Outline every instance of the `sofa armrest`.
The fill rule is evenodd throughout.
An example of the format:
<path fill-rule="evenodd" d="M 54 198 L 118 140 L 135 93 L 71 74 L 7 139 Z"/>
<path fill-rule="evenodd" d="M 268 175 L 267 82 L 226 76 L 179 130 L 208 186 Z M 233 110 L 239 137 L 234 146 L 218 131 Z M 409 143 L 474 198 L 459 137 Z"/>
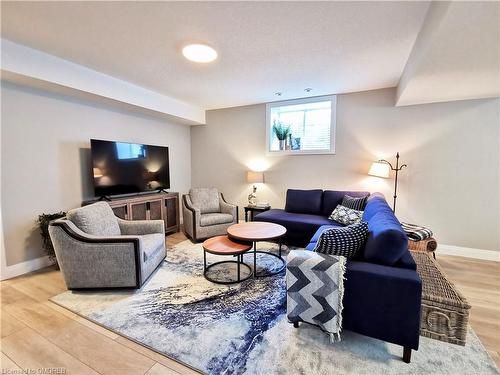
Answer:
<path fill-rule="evenodd" d="M 200 226 L 201 212 L 198 208 L 194 207 L 188 194 L 182 195 L 183 224 L 186 234 L 194 240 L 196 240 L 196 228 Z"/>
<path fill-rule="evenodd" d="M 162 220 L 137 220 L 131 221 L 118 218 L 117 219 L 122 235 L 141 235 L 150 234 L 161 233 L 165 234 L 165 222 Z"/>
<path fill-rule="evenodd" d="M 238 223 L 238 206 L 226 202 L 222 193 L 219 193 L 220 212 L 232 215 L 236 223 L 237 221 Z"/>
<path fill-rule="evenodd" d="M 372 337 L 414 349 L 418 349 L 420 330 L 420 317 L 422 284 L 416 270 L 393 267 L 358 261 L 348 261 L 346 275 L 344 301 L 344 311 L 343 315 L 345 328 Z"/>

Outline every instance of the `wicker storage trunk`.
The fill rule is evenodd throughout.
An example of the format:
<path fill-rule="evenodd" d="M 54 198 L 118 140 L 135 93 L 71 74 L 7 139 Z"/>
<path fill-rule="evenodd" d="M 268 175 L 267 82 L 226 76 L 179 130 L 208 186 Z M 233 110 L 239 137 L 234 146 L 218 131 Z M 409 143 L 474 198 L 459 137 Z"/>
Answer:
<path fill-rule="evenodd" d="M 437 241 L 433 238 L 432 237 L 427 239 L 419 241 L 415 241 L 409 240 L 408 242 L 408 246 L 410 250 L 422 251 L 426 251 L 431 252 L 435 251 L 437 247 Z"/>
<path fill-rule="evenodd" d="M 465 345 L 467 331 L 470 306 L 466 300 L 449 280 L 445 276 L 443 272 L 438 265 L 426 252 L 418 251 L 410 251 L 417 265 L 417 271 L 422 281 L 421 329 L 420 333 L 423 336 L 443 341 L 460 345 Z"/>

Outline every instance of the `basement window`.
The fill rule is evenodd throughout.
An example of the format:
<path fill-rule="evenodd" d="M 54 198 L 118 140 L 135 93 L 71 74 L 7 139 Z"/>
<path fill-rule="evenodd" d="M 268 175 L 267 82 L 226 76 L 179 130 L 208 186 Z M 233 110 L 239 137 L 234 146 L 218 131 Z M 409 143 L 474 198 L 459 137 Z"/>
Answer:
<path fill-rule="evenodd" d="M 283 101 L 279 102 L 268 103 L 266 107 L 266 133 L 267 151 L 269 155 L 278 154 L 294 155 L 313 154 L 335 154 L 335 129 L 336 107 L 336 96 L 323 96 L 319 97 Z"/>

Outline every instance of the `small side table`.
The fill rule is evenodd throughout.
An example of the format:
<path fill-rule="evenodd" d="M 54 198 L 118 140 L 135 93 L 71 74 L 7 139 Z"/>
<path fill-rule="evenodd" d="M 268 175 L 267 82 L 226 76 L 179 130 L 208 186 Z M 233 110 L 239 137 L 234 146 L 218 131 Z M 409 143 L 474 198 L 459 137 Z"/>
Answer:
<path fill-rule="evenodd" d="M 246 206 L 244 207 L 245 217 L 245 222 L 252 221 L 253 221 L 256 212 L 257 214 L 263 212 L 264 212 L 271 209 L 271 207 L 269 206 L 265 207 L 253 206 Z M 250 219 L 248 214 L 250 211 Z"/>
<path fill-rule="evenodd" d="M 217 236 L 205 240 L 202 245 L 204 253 L 204 275 L 206 279 L 214 283 L 221 284 L 232 284 L 244 281 L 250 278 L 254 273 L 253 269 L 247 264 L 243 262 L 243 254 L 252 249 L 252 242 L 237 242 L 233 241 L 226 236 Z M 216 280 L 208 275 L 208 271 L 214 266 L 221 264 L 233 264 L 236 263 L 237 269 L 237 279 L 225 281 L 223 280 Z M 224 256 L 236 256 L 237 260 L 236 261 L 230 260 L 220 261 L 207 265 L 206 252 L 213 254 Z M 242 266 L 246 267 L 248 271 L 248 275 L 242 279 L 240 272 L 241 265 Z"/>

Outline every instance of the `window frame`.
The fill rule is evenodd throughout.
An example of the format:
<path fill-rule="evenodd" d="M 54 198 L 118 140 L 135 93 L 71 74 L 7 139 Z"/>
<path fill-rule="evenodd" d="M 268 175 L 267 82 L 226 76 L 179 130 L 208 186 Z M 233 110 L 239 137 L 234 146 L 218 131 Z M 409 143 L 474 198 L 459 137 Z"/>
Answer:
<path fill-rule="evenodd" d="M 320 96 L 296 99 L 287 100 L 268 103 L 266 105 L 266 156 L 298 155 L 332 155 L 336 154 L 335 150 L 336 136 L 336 111 L 337 95 L 326 95 L 324 96 Z M 303 104 L 325 101 L 331 100 L 330 138 L 330 145 L 329 149 L 313 150 L 271 150 L 271 138 L 272 134 L 271 125 L 271 110 L 272 108 L 290 105 Z"/>

